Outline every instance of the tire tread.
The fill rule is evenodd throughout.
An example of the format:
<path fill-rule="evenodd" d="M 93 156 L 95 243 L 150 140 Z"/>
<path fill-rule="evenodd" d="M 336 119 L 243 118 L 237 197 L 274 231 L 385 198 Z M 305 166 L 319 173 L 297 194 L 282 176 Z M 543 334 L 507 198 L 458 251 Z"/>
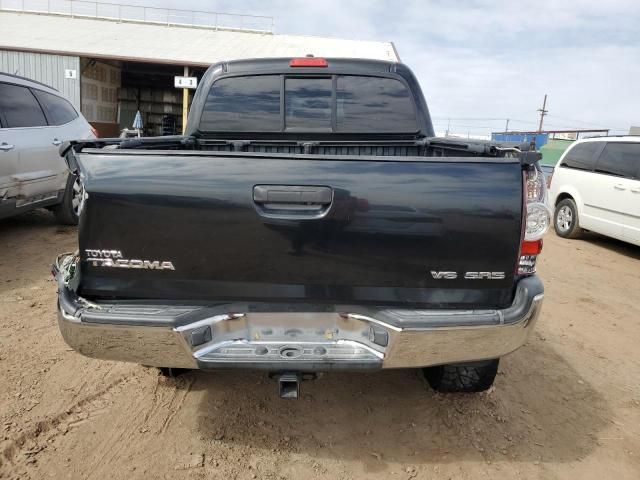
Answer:
<path fill-rule="evenodd" d="M 488 389 L 493 385 L 497 372 L 499 363 L 499 359 L 495 359 L 490 361 L 464 365 L 445 365 L 425 368 L 424 373 L 427 380 L 431 387 L 438 392 L 457 393 L 472 393 L 484 391 Z"/>
<path fill-rule="evenodd" d="M 73 191 L 72 191 L 74 182 L 76 178 L 74 174 L 69 174 L 62 202 L 56 205 L 51 209 L 58 223 L 65 225 L 78 225 L 78 218 L 74 213 L 72 205 Z"/>

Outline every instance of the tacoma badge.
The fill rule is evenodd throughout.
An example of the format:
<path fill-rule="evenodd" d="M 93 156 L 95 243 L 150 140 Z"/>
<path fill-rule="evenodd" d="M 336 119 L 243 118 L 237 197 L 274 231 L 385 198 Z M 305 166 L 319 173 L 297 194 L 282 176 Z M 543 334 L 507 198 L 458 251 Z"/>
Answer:
<path fill-rule="evenodd" d="M 124 259 L 121 250 L 105 250 L 85 249 L 87 260 L 93 267 L 106 267 L 132 269 L 170 270 L 176 270 L 171 261 L 148 260 L 132 259 Z"/>

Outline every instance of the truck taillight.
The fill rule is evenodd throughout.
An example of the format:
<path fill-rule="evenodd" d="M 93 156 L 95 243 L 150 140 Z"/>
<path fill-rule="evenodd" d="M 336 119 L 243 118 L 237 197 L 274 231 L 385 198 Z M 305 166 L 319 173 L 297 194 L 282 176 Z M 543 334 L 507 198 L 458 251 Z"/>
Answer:
<path fill-rule="evenodd" d="M 549 229 L 551 218 L 551 214 L 546 202 L 547 198 L 547 192 L 545 179 L 543 173 L 532 166 L 524 173 L 525 191 L 525 222 L 526 220 L 524 239 L 526 241 L 533 241 L 541 239 Z"/>
<path fill-rule="evenodd" d="M 534 256 L 540 254 L 542 250 L 543 242 L 542 240 L 537 240 L 535 241 L 526 241 L 522 243 L 521 250 L 521 255 L 525 255 Z"/>
<path fill-rule="evenodd" d="M 546 181 L 542 172 L 531 166 L 524 174 L 525 201 L 524 206 L 524 233 L 520 251 L 518 270 L 518 275 L 530 275 L 535 273 L 537 256 L 541 253 L 542 247 L 542 238 L 548 230 L 551 222 L 551 213 L 546 203 L 547 197 Z"/>
<path fill-rule="evenodd" d="M 533 275 L 536 271 L 536 266 L 537 256 L 542 252 L 542 240 L 537 240 L 535 241 L 526 241 L 522 242 L 518 266 L 518 275 Z"/>

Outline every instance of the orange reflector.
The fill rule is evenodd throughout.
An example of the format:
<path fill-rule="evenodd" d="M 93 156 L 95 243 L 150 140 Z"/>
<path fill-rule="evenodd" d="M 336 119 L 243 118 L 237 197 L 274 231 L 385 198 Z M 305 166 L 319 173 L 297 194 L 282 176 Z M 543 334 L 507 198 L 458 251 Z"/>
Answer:
<path fill-rule="evenodd" d="M 290 60 L 290 67 L 309 67 L 324 68 L 328 67 L 328 63 L 326 59 L 321 58 L 309 57 L 304 58 L 298 58 Z"/>
<path fill-rule="evenodd" d="M 538 240 L 534 241 L 523 241 L 521 249 L 521 255 L 537 255 L 541 253 L 543 244 L 542 240 Z"/>

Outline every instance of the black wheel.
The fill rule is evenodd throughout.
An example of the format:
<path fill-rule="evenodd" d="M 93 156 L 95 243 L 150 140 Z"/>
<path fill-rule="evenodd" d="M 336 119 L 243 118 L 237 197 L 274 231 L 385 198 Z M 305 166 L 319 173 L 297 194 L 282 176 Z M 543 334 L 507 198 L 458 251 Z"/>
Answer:
<path fill-rule="evenodd" d="M 582 230 L 579 225 L 578 211 L 575 203 L 573 199 L 565 198 L 556 205 L 554 216 L 554 224 L 556 232 L 558 235 L 564 238 L 578 238 L 582 232 Z"/>
<path fill-rule="evenodd" d="M 65 225 L 77 225 L 84 198 L 84 189 L 78 177 L 71 173 L 68 178 L 62 202 L 52 208 L 52 210 L 58 222 Z"/>
<path fill-rule="evenodd" d="M 425 377 L 432 388 L 439 392 L 447 392 L 451 393 L 456 392 L 469 393 L 485 391 L 491 387 L 495 379 L 498 369 L 499 359 L 463 364 L 446 365 L 424 368 L 423 370 Z"/>

